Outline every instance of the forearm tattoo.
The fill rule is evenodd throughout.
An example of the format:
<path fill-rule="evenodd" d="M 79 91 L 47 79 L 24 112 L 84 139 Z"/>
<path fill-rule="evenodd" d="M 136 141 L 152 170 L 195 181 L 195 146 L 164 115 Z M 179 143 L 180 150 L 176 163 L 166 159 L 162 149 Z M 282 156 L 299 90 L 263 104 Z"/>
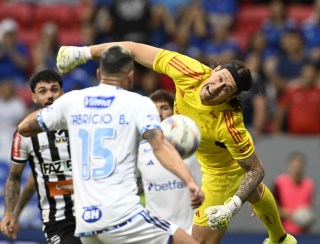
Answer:
<path fill-rule="evenodd" d="M 6 186 L 5 199 L 5 205 L 6 211 L 11 212 L 13 212 L 20 194 L 20 185 L 21 175 L 19 171 L 13 168 L 14 169 L 10 169 L 10 170 Z"/>
<path fill-rule="evenodd" d="M 246 171 L 245 175 L 236 193 L 236 195 L 243 201 L 241 202 L 245 202 L 251 194 L 257 188 L 264 177 L 265 173 L 264 169 L 260 160 L 256 154 L 257 153 L 253 153 L 249 158 L 243 160 L 239 160 L 238 162 L 241 167 Z"/>
<path fill-rule="evenodd" d="M 149 130 L 144 133 L 144 137 L 147 141 L 148 140 L 151 144 L 153 140 L 158 139 L 162 136 L 162 133 L 160 129 L 151 129 L 153 130 Z"/>

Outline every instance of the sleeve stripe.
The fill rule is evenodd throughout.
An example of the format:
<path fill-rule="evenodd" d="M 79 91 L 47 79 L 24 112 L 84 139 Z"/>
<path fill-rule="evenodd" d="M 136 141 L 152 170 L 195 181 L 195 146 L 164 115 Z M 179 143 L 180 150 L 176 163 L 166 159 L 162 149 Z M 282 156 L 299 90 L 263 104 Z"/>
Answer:
<path fill-rule="evenodd" d="M 37 119 L 38 123 L 42 130 L 47 132 L 49 131 L 43 120 L 42 112 L 40 111 L 37 115 Z"/>
<path fill-rule="evenodd" d="M 174 68 L 179 71 L 183 74 L 187 76 L 196 80 L 200 80 L 202 79 L 202 75 L 189 68 L 189 67 L 175 57 L 174 58 L 170 60 L 169 65 L 170 65 Z"/>
<path fill-rule="evenodd" d="M 224 114 L 226 125 L 227 128 L 234 141 L 238 144 L 243 140 L 239 132 L 234 126 L 234 120 L 233 115 L 231 111 L 224 111 Z"/>
<path fill-rule="evenodd" d="M 186 64 L 182 61 L 176 57 L 174 57 L 173 60 L 174 61 L 181 66 L 185 67 L 188 71 L 189 70 L 190 73 L 195 73 L 193 74 L 201 77 L 202 77 L 203 74 L 196 71 L 191 68 Z"/>

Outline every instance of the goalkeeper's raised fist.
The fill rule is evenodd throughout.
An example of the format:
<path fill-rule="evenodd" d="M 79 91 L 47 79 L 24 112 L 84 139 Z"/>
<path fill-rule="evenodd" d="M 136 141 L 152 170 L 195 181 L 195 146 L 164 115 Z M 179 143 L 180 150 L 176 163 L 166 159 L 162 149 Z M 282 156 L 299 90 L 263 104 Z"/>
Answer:
<path fill-rule="evenodd" d="M 59 50 L 57 55 L 56 62 L 57 67 L 59 71 L 63 74 L 68 72 L 72 70 L 77 66 L 85 63 L 89 60 L 92 59 L 89 47 L 83 46 L 85 47 L 69 46 L 61 46 Z"/>
<path fill-rule="evenodd" d="M 207 208 L 204 213 L 207 215 L 208 220 L 208 224 L 213 230 L 222 231 L 226 231 L 229 225 L 231 218 L 238 212 L 242 205 L 242 202 L 240 198 L 236 196 L 234 196 L 226 201 L 223 205 L 216 206 L 212 206 Z"/>

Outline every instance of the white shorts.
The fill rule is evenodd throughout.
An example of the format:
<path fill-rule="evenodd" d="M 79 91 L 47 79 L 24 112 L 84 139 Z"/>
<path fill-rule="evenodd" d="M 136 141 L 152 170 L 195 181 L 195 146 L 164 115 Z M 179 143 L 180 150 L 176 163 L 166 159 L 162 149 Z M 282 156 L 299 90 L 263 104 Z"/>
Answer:
<path fill-rule="evenodd" d="M 146 244 L 164 244 L 171 243 L 172 237 L 178 228 L 178 226 L 168 221 L 160 219 L 150 214 L 148 210 L 144 210 L 139 213 L 123 224 L 101 231 L 99 231 L 100 233 L 81 237 L 81 242 L 84 244 L 100 244 L 104 243 L 111 244 L 123 244 L 127 243 Z"/>

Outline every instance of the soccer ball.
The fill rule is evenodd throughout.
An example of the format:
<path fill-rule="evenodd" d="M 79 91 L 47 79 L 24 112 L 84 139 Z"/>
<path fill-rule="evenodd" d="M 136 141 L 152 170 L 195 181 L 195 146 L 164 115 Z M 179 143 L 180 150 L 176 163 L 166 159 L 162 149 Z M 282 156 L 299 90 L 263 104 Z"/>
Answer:
<path fill-rule="evenodd" d="M 315 221 L 315 214 L 313 210 L 307 207 L 303 207 L 294 211 L 292 217 L 293 221 L 299 226 L 303 228 L 308 227 Z"/>
<path fill-rule="evenodd" d="M 184 159 L 192 155 L 197 149 L 200 143 L 201 136 L 200 135 L 200 131 L 198 127 L 194 121 L 190 118 L 186 116 L 182 115 L 173 115 L 161 121 L 161 127 L 165 137 L 176 149 L 179 153 L 182 158 Z"/>

